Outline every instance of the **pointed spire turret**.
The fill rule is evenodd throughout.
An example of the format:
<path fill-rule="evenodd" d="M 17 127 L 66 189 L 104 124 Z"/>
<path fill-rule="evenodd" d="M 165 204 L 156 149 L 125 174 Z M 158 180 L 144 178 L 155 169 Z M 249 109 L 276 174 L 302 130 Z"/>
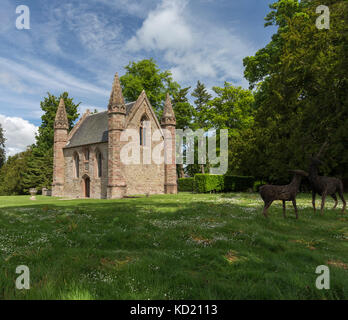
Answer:
<path fill-rule="evenodd" d="M 108 111 L 112 113 L 126 113 L 126 110 L 125 103 L 120 82 L 118 75 L 118 73 L 115 74 L 115 75 L 111 93 L 108 107 Z"/>
<path fill-rule="evenodd" d="M 176 124 L 176 120 L 173 108 L 169 94 L 170 93 L 167 93 L 166 100 L 162 116 L 161 121 L 161 125 L 163 126 L 170 125 L 175 126 Z"/>
<path fill-rule="evenodd" d="M 68 130 L 69 126 L 66 110 L 64 100 L 65 99 L 61 98 L 59 104 L 56 115 L 55 119 L 54 128 L 57 129 L 64 129 Z"/>

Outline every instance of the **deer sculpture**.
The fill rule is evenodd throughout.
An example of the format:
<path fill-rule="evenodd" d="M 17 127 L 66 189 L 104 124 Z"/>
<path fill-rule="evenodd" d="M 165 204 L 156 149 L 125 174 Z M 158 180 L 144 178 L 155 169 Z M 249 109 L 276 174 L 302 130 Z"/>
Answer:
<path fill-rule="evenodd" d="M 296 203 L 296 197 L 301 183 L 302 177 L 306 177 L 309 175 L 305 171 L 299 170 L 290 170 L 294 175 L 292 180 L 290 184 L 286 185 L 265 185 L 260 188 L 260 193 L 262 200 L 263 198 L 264 204 L 263 214 L 266 218 L 268 217 L 267 212 L 268 209 L 271 205 L 274 200 L 282 200 L 283 204 L 283 213 L 284 219 L 286 216 L 286 201 L 292 201 L 295 211 L 296 219 L 298 219 L 298 215 Z"/>
<path fill-rule="evenodd" d="M 341 180 L 333 177 L 319 176 L 318 171 L 318 167 L 323 164 L 320 158 L 323 151 L 327 145 L 327 140 L 322 146 L 320 150 L 316 155 L 312 155 L 310 164 L 309 169 L 309 176 L 308 178 L 311 186 L 312 192 L 312 204 L 315 213 L 316 211 L 315 201 L 316 199 L 316 194 L 318 194 L 322 197 L 321 206 L 321 212 L 322 216 L 325 205 L 325 200 L 328 194 L 334 199 L 335 203 L 333 210 L 337 207 L 338 202 L 336 194 L 337 192 L 343 203 L 342 213 L 344 213 L 346 206 L 346 202 L 343 195 L 343 184 Z"/>

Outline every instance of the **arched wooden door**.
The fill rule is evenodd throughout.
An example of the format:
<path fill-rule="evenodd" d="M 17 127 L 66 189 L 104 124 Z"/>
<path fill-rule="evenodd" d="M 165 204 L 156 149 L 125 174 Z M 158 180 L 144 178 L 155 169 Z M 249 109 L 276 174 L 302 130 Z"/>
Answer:
<path fill-rule="evenodd" d="M 91 178 L 87 177 L 83 180 L 85 180 L 85 196 L 86 198 L 90 198 L 90 179 Z"/>

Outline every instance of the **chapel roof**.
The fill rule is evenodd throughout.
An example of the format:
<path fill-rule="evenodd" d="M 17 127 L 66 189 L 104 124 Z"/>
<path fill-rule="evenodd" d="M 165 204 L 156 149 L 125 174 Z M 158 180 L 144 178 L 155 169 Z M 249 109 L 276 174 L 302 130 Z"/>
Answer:
<path fill-rule="evenodd" d="M 88 115 L 73 135 L 68 143 L 67 142 L 66 148 L 82 146 L 86 145 L 99 143 L 108 142 L 108 111 L 107 111 L 97 113 Z M 126 116 L 128 116 L 136 102 L 126 103 Z"/>

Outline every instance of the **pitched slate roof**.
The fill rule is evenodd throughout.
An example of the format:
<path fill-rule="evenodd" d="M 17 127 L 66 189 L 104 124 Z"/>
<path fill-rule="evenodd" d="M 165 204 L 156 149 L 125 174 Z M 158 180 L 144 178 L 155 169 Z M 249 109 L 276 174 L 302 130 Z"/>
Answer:
<path fill-rule="evenodd" d="M 69 142 L 67 143 L 66 148 L 76 147 L 86 145 L 98 143 L 107 142 L 108 140 L 108 111 L 88 115 L 71 138 Z M 135 102 L 130 103 L 126 104 L 126 111 L 127 117 L 135 104 Z"/>

